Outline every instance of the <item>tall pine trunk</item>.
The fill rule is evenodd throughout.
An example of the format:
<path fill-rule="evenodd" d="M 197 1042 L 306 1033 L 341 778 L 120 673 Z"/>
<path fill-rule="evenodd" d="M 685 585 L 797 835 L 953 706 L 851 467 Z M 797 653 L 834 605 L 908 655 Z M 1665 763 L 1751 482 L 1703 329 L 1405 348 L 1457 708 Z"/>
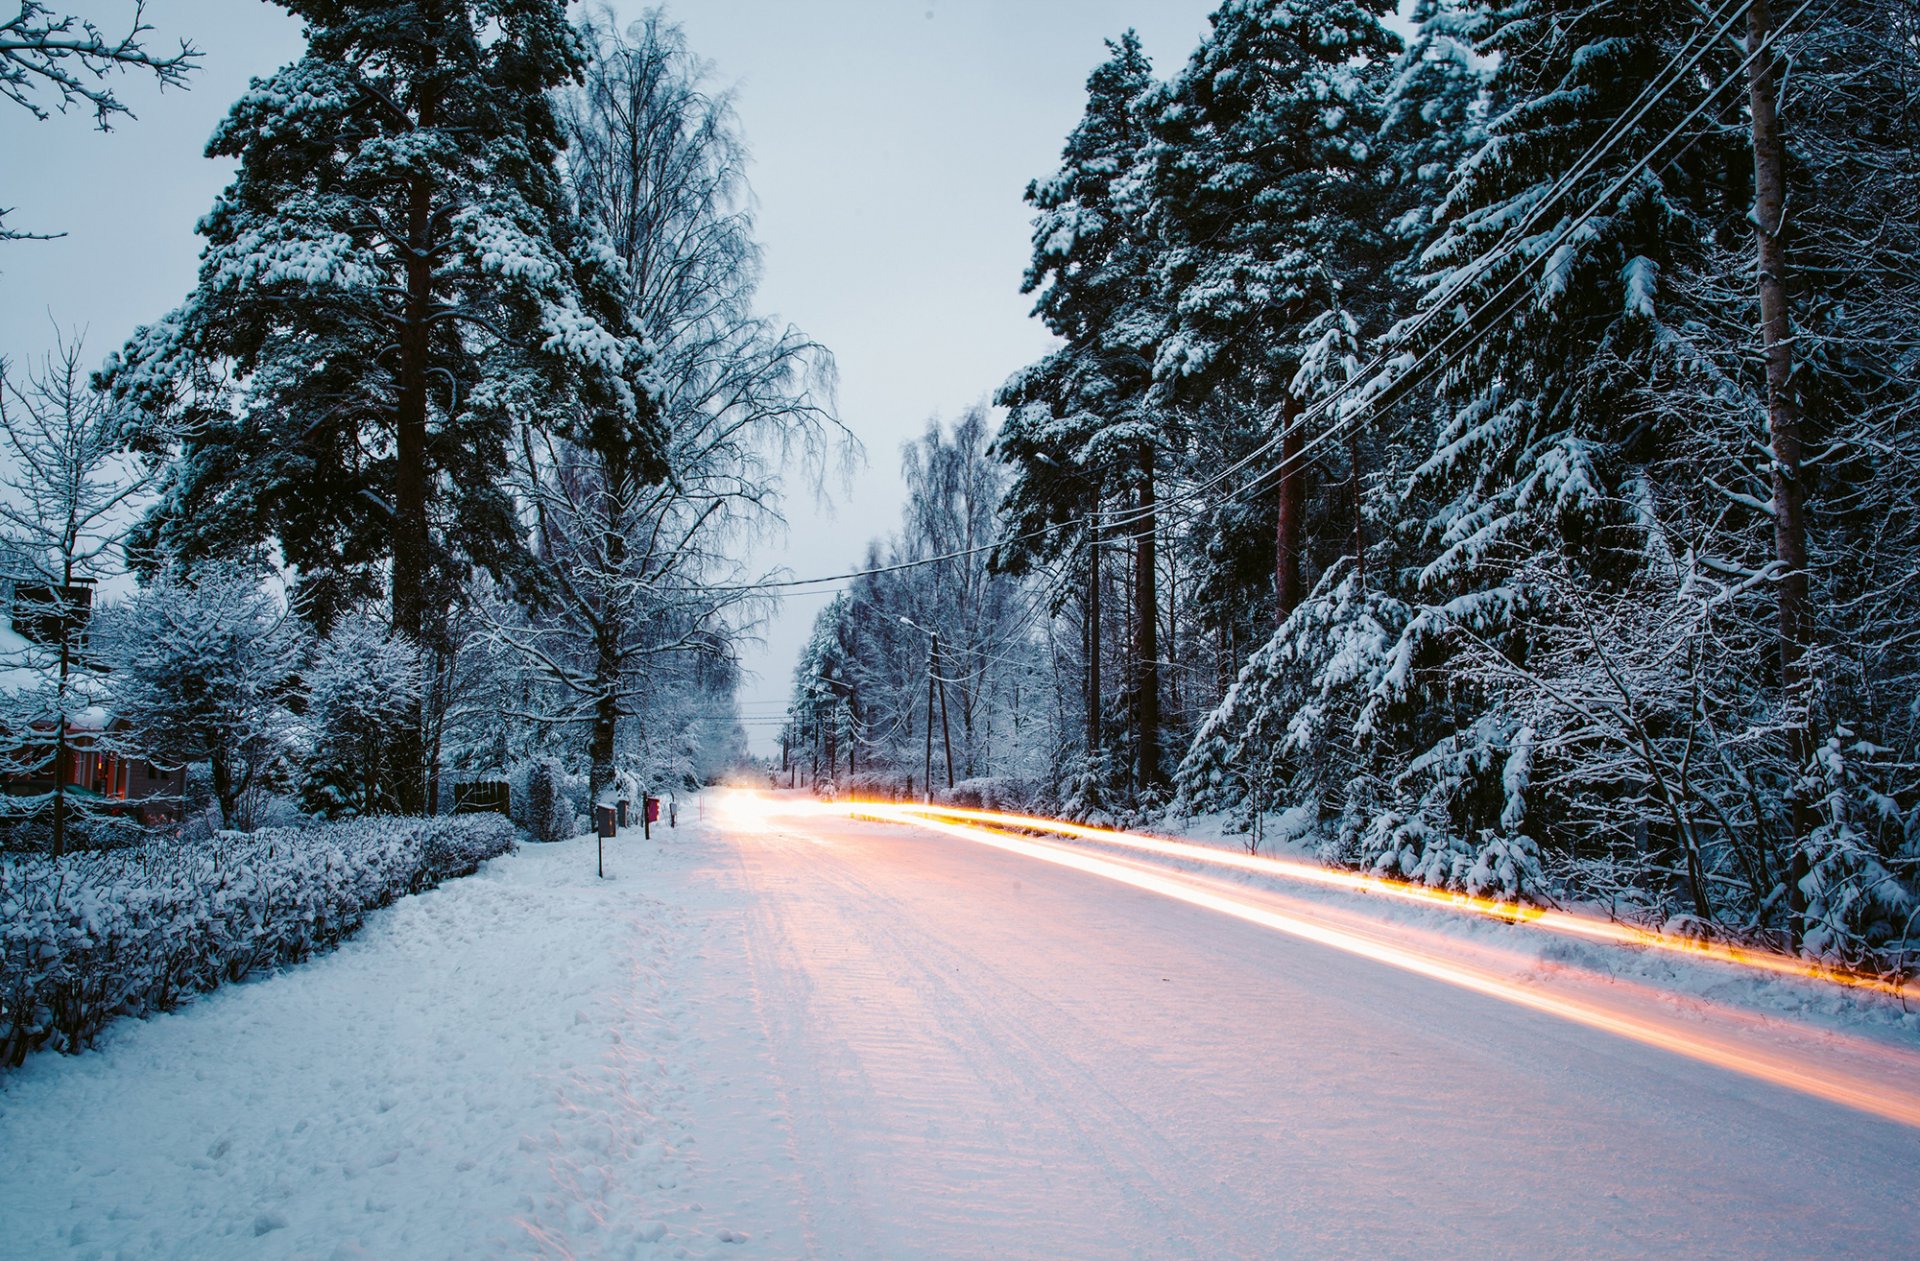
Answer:
<path fill-rule="evenodd" d="M 1156 536 L 1157 526 L 1154 456 L 1151 446 L 1140 448 L 1140 486 L 1134 531 L 1134 676 L 1132 688 L 1135 717 L 1136 784 L 1143 790 L 1158 786 L 1161 781 L 1159 737 L 1161 724 Z"/>
<path fill-rule="evenodd" d="M 1303 598 L 1301 552 L 1304 530 L 1304 470 L 1301 466 L 1302 439 L 1298 420 L 1301 408 L 1290 392 L 1282 401 L 1281 414 L 1282 434 L 1275 541 L 1275 576 L 1276 620 L 1283 622 Z"/>
<path fill-rule="evenodd" d="M 1755 182 L 1754 220 L 1758 298 L 1771 452 L 1775 558 L 1781 571 L 1776 580 L 1782 696 L 1790 715 L 1789 748 L 1796 777 L 1805 771 L 1811 756 L 1805 652 L 1812 636 L 1808 573 L 1801 419 L 1794 393 L 1792 332 L 1783 241 L 1786 196 L 1783 147 L 1778 120 L 1776 60 L 1771 50 L 1760 52 L 1775 33 L 1768 0 L 1753 0 L 1748 12 L 1748 50 L 1753 54 L 1748 70 Z M 1795 942 L 1801 938 L 1806 905 L 1801 883 L 1808 871 L 1804 840 L 1812 820 L 1804 792 L 1796 786 L 1792 800 L 1792 835 L 1787 894 Z"/>
<path fill-rule="evenodd" d="M 423 175 L 411 181 L 408 200 L 408 253 L 403 317 L 399 338 L 398 390 L 395 419 L 395 472 L 391 545 L 392 559 L 392 610 L 394 627 L 424 653 L 427 642 L 427 576 L 430 563 L 428 428 L 428 399 L 433 309 L 433 184 Z M 400 810 L 408 814 L 425 812 L 426 752 L 424 714 L 414 715 L 411 729 L 395 733 L 394 746 Z M 436 111 L 430 91 L 422 99 L 419 122 L 421 129 L 432 127 Z"/>

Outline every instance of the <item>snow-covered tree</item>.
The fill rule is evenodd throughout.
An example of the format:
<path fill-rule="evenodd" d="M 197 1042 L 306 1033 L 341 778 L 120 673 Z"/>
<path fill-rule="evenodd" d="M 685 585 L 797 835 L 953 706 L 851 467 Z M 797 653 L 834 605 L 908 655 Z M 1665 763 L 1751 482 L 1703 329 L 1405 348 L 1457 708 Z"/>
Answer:
<path fill-rule="evenodd" d="M 75 735 L 81 732 L 94 755 L 107 755 L 117 748 L 103 708 L 104 664 L 89 642 L 96 583 L 122 572 L 121 548 L 150 478 L 122 453 L 119 430 L 103 400 L 87 381 L 80 340 L 60 340 L 38 367 L 16 375 L 0 360 L 0 559 L 5 563 L 12 627 L 0 659 L 6 678 L 0 690 L 0 743 L 9 771 L 30 781 L 51 781 L 47 795 L 0 798 L 11 823 L 23 817 L 45 824 L 54 854 L 68 848 L 70 816 L 76 812 L 98 823 L 98 799 L 71 792 Z"/>
<path fill-rule="evenodd" d="M 667 437 L 659 454 L 671 475 L 656 478 L 649 451 L 622 428 L 592 417 L 563 434 L 526 432 L 518 454 L 516 488 L 532 527 L 535 586 L 542 597 L 520 622 L 494 631 L 545 684 L 543 722 L 585 735 L 584 756 L 595 798 L 612 786 L 622 728 L 657 751 L 662 774 L 685 775 L 688 727 L 670 728 L 679 709 L 710 713 L 719 699 L 707 685 L 732 668 L 732 639 L 753 615 L 754 603 L 728 550 L 757 530 L 778 528 L 782 469 L 815 470 L 839 431 L 831 411 L 831 358 L 819 344 L 753 310 L 761 263 L 744 179 L 745 149 L 727 94 L 716 91 L 679 30 L 655 11 L 621 35 L 604 22 L 587 28 L 596 56 L 583 86 L 565 98 L 566 173 L 577 207 L 618 269 L 614 301 L 650 347 L 650 402 Z"/>
<path fill-rule="evenodd" d="M 339 817 L 402 812 L 424 791 L 419 785 L 420 769 L 407 742 L 407 732 L 417 729 L 424 684 L 420 650 L 371 612 L 354 611 L 337 618 L 330 632 L 315 647 L 302 673 L 308 750 L 305 755 L 303 797 L 308 808 L 319 814 Z"/>
<path fill-rule="evenodd" d="M 207 241 L 197 286 L 177 311 L 137 333 L 103 373 L 118 400 L 139 418 L 142 446 L 175 455 L 145 542 L 184 561 L 245 557 L 270 540 L 296 574 L 301 602 L 321 626 L 386 584 L 394 627 L 423 648 L 443 649 L 442 622 L 473 564 L 507 575 L 525 560 L 524 542 L 502 475 L 516 426 L 575 421 L 625 433 L 636 467 L 658 473 L 657 438 L 646 407 L 643 350 L 614 299 L 619 264 L 573 220 L 557 165 L 562 136 L 550 93 L 581 75 L 587 52 L 559 0 L 285 0 L 306 25 L 305 56 L 252 85 L 214 134 L 208 153 L 238 161 L 235 178 L 199 226 Z M 415 723 L 416 758 L 427 753 Z"/>
<path fill-rule="evenodd" d="M 1168 318 L 1153 272 L 1158 241 L 1148 197 L 1149 105 L 1157 86 L 1138 36 L 1131 30 L 1107 45 L 1109 56 L 1086 80 L 1086 111 L 1064 146 L 1058 171 L 1029 185 L 1025 198 L 1034 208 L 1033 251 L 1022 288 L 1037 297 L 1034 312 L 1066 345 L 1012 376 L 996 399 L 1011 410 L 996 447 L 1015 472 L 1004 507 L 1008 540 L 996 560 L 1016 575 L 1080 554 L 1086 757 L 1096 757 L 1105 740 L 1102 595 L 1114 542 L 1129 545 L 1132 555 L 1128 698 L 1134 781 L 1146 785 L 1159 780 L 1160 680 L 1156 491 L 1173 440 L 1149 398 L 1155 354 Z M 1101 528 L 1110 505 L 1126 517 L 1117 532 Z"/>
<path fill-rule="evenodd" d="M 993 430 L 986 409 L 975 406 L 950 425 L 931 420 L 923 437 L 903 447 L 901 469 L 908 493 L 899 529 L 890 539 L 869 546 L 867 573 L 819 613 L 796 670 L 790 714 L 802 764 L 817 760 L 823 777 L 871 771 L 901 788 L 908 777 L 923 785 L 930 748 L 934 784 L 945 785 L 949 742 L 956 780 L 996 777 L 1042 780 L 1061 750 L 1062 716 L 1048 700 L 1044 645 L 1052 601 L 1037 574 L 1019 579 L 990 565 L 988 559 L 1011 471 L 992 455 Z"/>
<path fill-rule="evenodd" d="M 1274 468 L 1274 601 L 1283 618 L 1305 594 L 1308 521 L 1306 435 L 1300 416 L 1316 387 L 1314 367 L 1339 360 L 1310 354 L 1328 329 L 1365 325 L 1383 269 L 1379 125 L 1381 98 L 1399 42 L 1380 20 L 1391 7 L 1377 0 L 1228 0 L 1211 15 L 1211 30 L 1156 106 L 1153 187 L 1169 245 L 1158 263 L 1174 318 L 1154 367 L 1167 404 L 1233 400 L 1258 421 L 1252 433 L 1275 448 L 1260 469 Z"/>
<path fill-rule="evenodd" d="M 207 762 L 223 827 L 252 830 L 265 789 L 282 786 L 287 776 L 294 722 L 288 706 L 307 643 L 306 630 L 257 573 L 231 566 L 209 566 L 188 577 L 163 575 L 117 610 L 111 624 L 114 716 L 132 725 L 147 756 L 175 762 Z"/>
<path fill-rule="evenodd" d="M 63 113 L 76 105 L 93 110 L 96 126 L 106 132 L 119 116 L 132 117 L 132 111 L 115 93 L 109 79 L 117 73 L 150 73 L 162 89 L 183 86 L 201 54 L 184 38 L 176 52 L 164 53 L 149 49 L 145 38 L 154 30 L 145 20 L 146 0 L 132 0 L 132 13 L 122 35 L 114 36 L 86 18 L 55 11 L 37 0 L 18 0 L 18 12 L 0 21 L 0 96 L 44 122 L 53 108 Z M 46 239 L 47 234 L 8 229 L 3 222 L 8 210 L 0 208 L 0 240 Z"/>

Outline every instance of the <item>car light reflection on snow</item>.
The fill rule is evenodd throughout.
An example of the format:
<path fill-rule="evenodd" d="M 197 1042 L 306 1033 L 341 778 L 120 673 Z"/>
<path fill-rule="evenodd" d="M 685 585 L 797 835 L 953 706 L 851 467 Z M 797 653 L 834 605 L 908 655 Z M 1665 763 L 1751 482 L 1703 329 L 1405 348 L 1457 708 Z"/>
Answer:
<path fill-rule="evenodd" d="M 1896 996 L 1903 994 L 1905 986 L 1871 974 L 1812 964 L 1789 955 L 1685 937 L 1586 915 L 1434 889 L 1404 881 L 1324 867 L 1312 863 L 1242 853 L 1040 817 L 952 807 L 913 804 L 894 807 L 917 816 L 1055 833 L 1150 853 L 1350 891 L 1370 893 L 1458 912 L 1466 912 L 1614 945 L 1655 949 L 1798 979 L 1823 981 Z"/>
<path fill-rule="evenodd" d="M 884 803 L 845 803 L 836 810 L 851 816 L 922 827 L 1091 874 L 1220 913 L 1423 976 L 1906 1125 L 1920 1128 L 1920 1092 L 1880 1079 L 1873 1080 L 1744 1045 L 1691 1028 L 1586 1000 L 1558 995 L 1424 951 L 1240 899 L 1184 881 L 1074 849 L 1004 833 L 973 823 L 932 817 L 921 808 Z"/>

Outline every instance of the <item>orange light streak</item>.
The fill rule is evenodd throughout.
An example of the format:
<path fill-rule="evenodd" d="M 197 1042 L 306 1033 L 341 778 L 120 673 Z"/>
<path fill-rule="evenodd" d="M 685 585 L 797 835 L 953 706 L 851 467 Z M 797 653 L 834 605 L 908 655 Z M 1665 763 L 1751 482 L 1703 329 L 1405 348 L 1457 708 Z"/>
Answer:
<path fill-rule="evenodd" d="M 883 803 L 845 803 L 835 811 L 856 817 L 923 827 L 1031 858 L 1070 868 L 1216 912 L 1431 979 L 1436 980 L 1905 1125 L 1920 1128 L 1920 1093 L 1883 1080 L 1867 1080 L 1746 1046 L 1668 1022 L 1582 1000 L 1553 994 L 1426 952 L 1267 907 L 1254 905 L 1218 892 L 1070 848 L 1014 836 L 973 824 L 930 817 L 922 808 Z"/>
<path fill-rule="evenodd" d="M 1904 995 L 1905 983 L 1850 969 L 1814 964 L 1783 953 L 1695 939 L 1583 914 L 1440 890 L 1392 878 L 1330 868 L 1303 861 L 1233 852 L 1200 845 L 1035 816 L 934 805 L 887 803 L 893 808 L 924 819 L 940 818 L 1046 832 L 1207 864 L 1361 893 L 1369 893 L 1455 912 L 1465 912 L 1613 945 L 1639 947 L 1698 958 L 1800 980 L 1821 981 L 1898 997 Z M 870 803 L 841 803 L 842 812 L 865 809 Z"/>

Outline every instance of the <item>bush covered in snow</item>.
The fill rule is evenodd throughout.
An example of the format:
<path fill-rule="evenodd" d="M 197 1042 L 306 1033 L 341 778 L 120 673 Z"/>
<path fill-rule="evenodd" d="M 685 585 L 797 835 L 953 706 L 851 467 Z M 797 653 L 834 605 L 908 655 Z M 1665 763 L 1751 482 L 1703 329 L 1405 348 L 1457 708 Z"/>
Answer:
<path fill-rule="evenodd" d="M 532 838 L 541 841 L 559 841 L 574 835 L 575 812 L 567 778 L 555 761 L 541 758 L 526 767 L 520 783 L 513 785 L 516 819 Z"/>
<path fill-rule="evenodd" d="M 224 832 L 200 842 L 155 842 L 129 849 L 52 858 L 38 855 L 0 856 L 0 1065 L 16 1066 L 36 1048 L 80 1051 L 114 1017 L 168 1009 L 190 995 L 329 947 L 357 930 L 367 911 L 476 869 L 483 861 L 514 849 L 517 832 L 509 821 L 494 814 L 443 818 L 366 818 L 302 829 L 270 828 L 247 834 Z"/>

